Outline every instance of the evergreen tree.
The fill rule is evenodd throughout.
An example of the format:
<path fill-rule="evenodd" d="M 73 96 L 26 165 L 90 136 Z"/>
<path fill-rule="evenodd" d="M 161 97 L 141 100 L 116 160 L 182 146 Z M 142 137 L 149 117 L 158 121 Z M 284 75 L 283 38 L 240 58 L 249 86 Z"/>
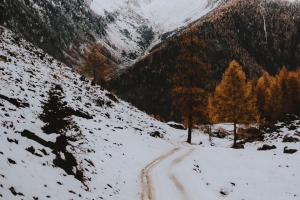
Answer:
<path fill-rule="evenodd" d="M 229 66 L 229 67 L 225 72 L 219 85 L 217 86 L 213 95 L 209 100 L 210 108 L 210 114 L 211 118 L 214 123 L 220 123 L 229 122 L 234 124 L 234 142 L 233 147 L 236 148 L 237 147 L 236 143 L 237 137 L 236 125 L 241 123 L 248 124 L 254 122 L 258 122 L 259 116 L 257 109 L 254 102 L 252 93 L 251 84 L 247 83 L 245 74 L 242 70 L 242 68 L 236 61 L 232 61 Z"/>
<path fill-rule="evenodd" d="M 196 26 L 190 26 L 188 30 L 183 33 L 183 40 L 179 41 L 181 49 L 181 52 L 177 59 L 176 71 L 172 79 L 173 83 L 172 95 L 173 99 L 173 107 L 181 113 L 183 118 L 184 123 L 188 129 L 188 135 L 187 142 L 191 144 L 191 139 L 192 129 L 198 121 L 200 116 L 202 116 L 205 111 L 206 103 L 204 87 L 208 71 L 208 67 L 205 63 L 206 57 L 204 51 L 207 45 L 204 41 L 200 40 L 197 36 L 198 32 Z"/>
<path fill-rule="evenodd" d="M 48 100 L 44 102 L 42 102 L 42 107 L 43 111 L 39 116 L 39 117 L 45 124 L 44 128 L 42 126 L 43 131 L 48 134 L 55 133 L 63 134 L 66 130 L 67 127 L 71 124 L 71 120 L 70 119 L 67 115 L 67 111 L 66 107 L 67 103 L 63 101 L 64 97 L 64 93 L 62 88 L 61 85 L 56 84 L 51 87 L 51 88 L 48 92 Z"/>

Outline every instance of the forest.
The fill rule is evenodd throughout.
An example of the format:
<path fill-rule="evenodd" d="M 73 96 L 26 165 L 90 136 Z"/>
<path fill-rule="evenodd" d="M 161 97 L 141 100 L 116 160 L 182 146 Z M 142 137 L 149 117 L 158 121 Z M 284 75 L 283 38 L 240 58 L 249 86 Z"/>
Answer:
<path fill-rule="evenodd" d="M 276 79 L 283 67 L 291 73 L 298 69 L 300 61 L 300 7 L 298 3 L 292 4 L 288 2 L 272 1 L 267 2 L 254 0 L 247 1 L 233 1 L 218 8 L 204 17 L 194 24 L 197 30 L 195 33 L 199 39 L 204 41 L 208 44 L 203 52 L 204 61 L 210 70 L 205 74 L 207 79 L 205 87 L 205 90 L 211 93 L 219 83 L 223 74 L 228 67 L 231 61 L 236 60 L 241 66 L 248 80 L 254 83 L 264 74 L 268 73 L 272 79 Z M 171 91 L 174 85 L 171 80 L 176 70 L 176 59 L 181 53 L 184 48 L 181 42 L 184 38 L 184 31 L 183 31 L 151 50 L 150 54 L 145 56 L 119 76 L 115 77 L 109 81 L 109 89 L 114 90 L 119 97 L 131 103 L 149 114 L 168 120 L 182 121 L 182 117 L 172 106 Z M 267 119 L 275 118 L 264 111 L 262 115 Z"/>

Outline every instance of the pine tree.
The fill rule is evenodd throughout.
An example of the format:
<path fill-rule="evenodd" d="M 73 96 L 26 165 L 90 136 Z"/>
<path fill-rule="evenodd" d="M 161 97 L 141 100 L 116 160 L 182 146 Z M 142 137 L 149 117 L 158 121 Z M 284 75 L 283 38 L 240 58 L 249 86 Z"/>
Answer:
<path fill-rule="evenodd" d="M 48 92 L 48 97 L 47 101 L 43 102 L 42 103 L 42 107 L 43 111 L 39 116 L 39 117 L 45 124 L 44 128 L 42 126 L 43 131 L 48 134 L 55 133 L 63 134 L 66 130 L 66 128 L 72 123 L 67 115 L 66 105 L 68 104 L 63 100 L 64 98 L 64 93 L 62 88 L 61 85 L 56 84 L 51 87 L 51 88 Z"/>
<path fill-rule="evenodd" d="M 210 114 L 211 118 L 214 123 L 220 123 L 229 122 L 234 124 L 234 142 L 233 147 L 236 148 L 237 147 L 236 143 L 237 137 L 236 124 L 248 124 L 254 122 L 258 122 L 259 116 L 257 109 L 254 102 L 252 93 L 251 84 L 246 82 L 246 78 L 245 74 L 242 70 L 242 68 L 236 61 L 232 61 L 229 66 L 229 67 L 225 72 L 219 85 L 217 86 L 213 95 L 209 100 L 210 108 Z"/>
<path fill-rule="evenodd" d="M 101 53 L 102 49 L 102 47 L 97 44 L 93 44 L 88 48 L 88 52 L 86 54 L 85 59 L 82 66 L 80 67 L 78 71 L 89 78 L 92 78 L 94 83 L 100 84 L 102 85 L 106 83 L 106 77 L 113 69 L 106 62 L 105 63 L 106 59 Z"/>
<path fill-rule="evenodd" d="M 183 34 L 183 40 L 179 41 L 181 48 L 181 52 L 177 59 L 176 71 L 172 79 L 173 83 L 172 95 L 173 101 L 173 107 L 181 113 L 183 118 L 184 123 L 188 129 L 188 135 L 187 142 L 191 144 L 191 139 L 192 129 L 199 120 L 200 116 L 202 116 L 205 110 L 205 106 L 206 101 L 204 87 L 208 71 L 208 67 L 205 63 L 206 57 L 203 50 L 207 47 L 207 43 L 201 40 L 196 36 L 198 32 L 196 26 L 190 26 Z"/>

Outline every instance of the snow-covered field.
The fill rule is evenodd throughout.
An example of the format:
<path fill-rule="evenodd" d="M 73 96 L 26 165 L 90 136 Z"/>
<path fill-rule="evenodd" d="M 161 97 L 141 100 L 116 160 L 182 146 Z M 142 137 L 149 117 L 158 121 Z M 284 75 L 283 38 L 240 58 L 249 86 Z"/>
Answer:
<path fill-rule="evenodd" d="M 194 145 L 189 145 L 184 142 L 186 138 L 186 131 L 178 130 L 155 120 L 127 103 L 111 97 L 108 92 L 99 87 L 93 85 L 65 66 L 1 26 L 0 28 L 0 199 L 99 199 L 116 200 L 159 199 L 166 200 L 187 199 L 191 200 L 206 199 L 214 200 L 223 199 L 249 200 L 253 199 L 278 200 L 300 199 L 300 142 L 282 143 L 283 138 L 287 135 L 300 139 L 300 127 L 299 120 L 294 121 L 289 127 L 281 123 L 277 124 L 278 132 L 270 133 L 264 142 L 245 143 L 245 149 L 232 149 L 232 136 L 228 136 L 223 139 L 213 138 L 213 147 L 208 140 L 208 136 L 199 131 L 194 133 L 192 140 Z M 57 134 L 46 135 L 41 128 L 44 124 L 37 116 L 42 112 L 41 101 L 48 100 L 47 92 L 53 83 L 62 85 L 65 95 L 65 100 L 69 107 L 90 115 L 94 119 L 88 119 L 73 115 L 72 118 L 84 135 L 84 139 L 73 143 L 77 145 L 81 142 L 81 150 L 67 149 L 75 155 L 80 168 L 84 173 L 84 184 L 77 180 L 73 175 L 69 175 L 62 169 L 54 166 L 53 160 L 56 156 L 51 149 L 20 134 L 26 129 L 47 142 L 55 142 Z M 276 149 L 265 151 L 257 151 L 264 144 L 275 145 Z M 232 130 L 232 125 L 228 124 L 214 126 L 215 130 L 223 129 L 228 131 Z M 284 154 L 283 150 L 285 146 L 299 151 L 293 154 Z M 149 136 L 156 131 L 163 135 L 163 139 Z M 28 151 L 29 147 L 35 149 L 34 153 Z M 100 105 L 95 100 L 101 100 L 104 105 Z"/>

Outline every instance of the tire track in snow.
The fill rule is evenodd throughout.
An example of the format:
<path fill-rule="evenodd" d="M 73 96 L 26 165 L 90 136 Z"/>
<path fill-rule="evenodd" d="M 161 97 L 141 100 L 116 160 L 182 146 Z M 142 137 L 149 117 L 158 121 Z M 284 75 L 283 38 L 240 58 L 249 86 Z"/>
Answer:
<path fill-rule="evenodd" d="M 175 185 L 182 195 L 183 198 L 181 199 L 187 200 L 189 199 L 187 194 L 183 186 L 173 173 L 169 173 L 168 175 L 169 179 L 171 179 L 174 183 Z M 187 153 L 182 155 L 174 160 L 172 162 L 169 168 L 170 171 L 172 171 L 172 168 L 179 163 L 185 158 L 189 156 L 195 149 L 196 148 L 191 148 L 193 149 L 190 149 Z"/>
<path fill-rule="evenodd" d="M 176 148 L 157 158 L 146 166 L 142 171 L 140 175 L 142 189 L 141 196 L 141 200 L 147 199 L 151 200 L 154 199 L 153 194 L 153 193 L 154 188 L 153 187 L 150 173 L 152 168 L 162 161 L 170 156 L 179 150 L 181 150 L 178 148 Z"/>
<path fill-rule="evenodd" d="M 175 148 L 169 152 L 159 157 L 147 165 L 142 171 L 140 175 L 142 189 L 141 196 L 141 200 L 146 200 L 146 199 L 150 200 L 154 200 L 155 199 L 154 192 L 155 186 L 153 183 L 151 176 L 151 172 L 153 168 L 177 152 L 183 150 L 181 151 L 185 150 L 181 148 Z M 182 199 L 188 199 L 188 196 L 184 188 L 184 187 L 176 177 L 175 174 L 170 172 L 171 173 L 166 174 L 168 177 L 174 184 L 182 196 Z M 191 148 L 187 152 L 172 160 L 168 166 L 169 166 L 167 171 L 171 171 L 173 167 L 180 163 L 185 158 L 189 156 L 195 149 L 196 148 Z"/>

